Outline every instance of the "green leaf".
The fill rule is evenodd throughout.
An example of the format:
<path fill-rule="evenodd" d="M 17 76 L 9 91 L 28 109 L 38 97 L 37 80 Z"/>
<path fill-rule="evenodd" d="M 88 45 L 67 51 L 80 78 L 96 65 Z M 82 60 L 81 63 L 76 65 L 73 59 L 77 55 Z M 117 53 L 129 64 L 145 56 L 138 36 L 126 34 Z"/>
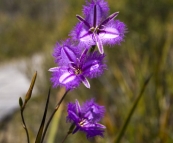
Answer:
<path fill-rule="evenodd" d="M 26 92 L 25 100 L 25 104 L 28 102 L 31 97 L 33 88 L 36 80 L 37 74 L 37 73 L 36 71 L 33 77 L 29 88 L 27 94 Z"/>
<path fill-rule="evenodd" d="M 42 139 L 42 136 L 44 128 L 45 121 L 47 113 L 48 106 L 50 94 L 50 87 L 49 90 L 48 95 L 45 108 L 44 113 L 40 127 L 38 132 L 37 135 L 35 143 L 40 143 Z"/>

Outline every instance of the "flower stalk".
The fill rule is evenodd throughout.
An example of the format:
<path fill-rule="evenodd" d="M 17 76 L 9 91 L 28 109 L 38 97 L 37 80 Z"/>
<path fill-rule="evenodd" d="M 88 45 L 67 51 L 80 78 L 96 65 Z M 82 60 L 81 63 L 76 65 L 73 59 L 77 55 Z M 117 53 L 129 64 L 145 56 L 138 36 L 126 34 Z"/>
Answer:
<path fill-rule="evenodd" d="M 67 139 L 68 135 L 70 135 L 73 131 L 75 127 L 75 126 L 74 122 L 70 127 L 69 130 L 63 140 L 62 143 L 65 143 L 63 142 Z"/>
<path fill-rule="evenodd" d="M 37 76 L 37 72 L 36 71 L 33 77 L 29 88 L 25 96 L 25 100 L 23 104 L 23 101 L 21 97 L 19 99 L 19 103 L 21 115 L 22 120 L 23 124 L 23 129 L 24 127 L 27 137 L 27 142 L 30 143 L 29 135 L 27 127 L 25 121 L 23 113 L 26 105 L 29 100 L 30 100 L 32 93 L 33 87 L 34 87 Z"/>
<path fill-rule="evenodd" d="M 21 108 L 21 116 L 23 124 L 23 127 L 25 130 L 27 138 L 27 142 L 30 143 L 29 135 L 27 127 L 25 122 L 23 113 L 24 109 L 25 108 Z"/>

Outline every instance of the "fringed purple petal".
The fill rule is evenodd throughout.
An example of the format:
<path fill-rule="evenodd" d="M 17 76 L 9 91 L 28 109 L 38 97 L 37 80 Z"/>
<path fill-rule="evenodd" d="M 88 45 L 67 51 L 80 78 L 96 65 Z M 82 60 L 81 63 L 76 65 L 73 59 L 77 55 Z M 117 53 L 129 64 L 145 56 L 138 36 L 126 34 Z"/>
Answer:
<path fill-rule="evenodd" d="M 98 122 L 102 119 L 100 118 L 103 118 L 105 111 L 105 110 L 104 106 L 101 106 L 95 103 L 94 99 L 92 99 L 88 101 L 83 104 L 82 109 L 82 113 L 84 114 L 83 116 L 89 120 L 94 122 Z"/>
<path fill-rule="evenodd" d="M 76 79 L 77 78 L 75 74 L 71 73 L 70 73 L 67 71 L 65 72 L 60 76 L 59 81 L 61 84 L 66 84 Z"/>
<path fill-rule="evenodd" d="M 72 111 L 68 111 L 68 117 L 66 117 L 70 120 L 68 121 L 73 121 L 74 123 L 78 123 L 80 119 L 76 113 Z"/>
<path fill-rule="evenodd" d="M 91 2 L 87 2 L 86 6 L 83 7 L 83 12 L 86 19 L 86 22 L 87 20 L 89 24 L 90 22 L 90 25 L 94 25 L 92 26 L 97 25 L 104 19 L 105 19 L 108 13 L 109 9 L 107 2 L 106 2 L 103 0 L 91 0 Z M 95 20 L 95 24 L 93 22 L 93 20 Z"/>
<path fill-rule="evenodd" d="M 72 89 L 76 88 L 80 85 L 81 81 L 77 76 L 67 70 L 66 70 L 59 68 L 58 69 L 58 70 L 52 72 L 51 82 L 53 83 L 53 87 L 61 86 L 65 86 L 67 90 L 68 89 Z"/>
<path fill-rule="evenodd" d="M 80 117 L 78 115 L 76 111 L 76 104 L 74 103 L 68 103 L 67 110 L 68 113 L 67 120 L 68 121 L 72 123 L 78 124 L 79 120 L 80 122 Z"/>
<path fill-rule="evenodd" d="M 99 38 L 105 40 L 103 39 L 107 40 L 105 39 L 111 39 L 116 38 L 120 36 L 120 34 L 116 28 L 110 27 L 105 27 L 105 29 L 100 31 L 99 36 Z"/>
<path fill-rule="evenodd" d="M 71 36 L 73 40 L 79 42 L 79 45 L 83 51 L 84 48 L 90 48 L 90 46 L 95 44 L 95 41 L 94 43 L 92 33 L 93 32 L 89 31 L 89 28 L 85 26 L 86 25 L 81 22 L 77 24 L 74 28 L 69 35 L 70 36 Z"/>
<path fill-rule="evenodd" d="M 82 49 L 80 48 L 82 47 L 74 46 L 70 40 L 71 39 L 68 39 L 65 41 L 61 43 L 63 44 L 57 43 L 54 49 L 53 56 L 55 57 L 55 61 L 58 65 L 62 65 L 63 66 L 69 63 L 70 62 L 76 62 L 76 57 L 79 56 L 80 53 Z"/>
<path fill-rule="evenodd" d="M 66 60 L 68 64 L 68 62 L 76 62 L 76 54 L 73 49 L 70 48 L 72 47 L 64 46 L 61 50 L 61 56 L 62 60 Z"/>
<path fill-rule="evenodd" d="M 87 136 L 87 138 L 91 138 L 96 136 L 100 136 L 103 137 L 103 134 L 106 127 L 103 125 L 96 123 L 87 123 L 89 124 L 85 124 L 84 129 L 83 127 L 82 131 L 86 132 Z"/>
<path fill-rule="evenodd" d="M 62 68 L 60 67 L 58 68 L 56 68 L 56 70 L 51 69 L 53 70 L 51 70 L 52 74 L 51 81 L 53 85 L 53 87 L 56 87 L 61 85 L 59 81 L 59 77 L 65 72 L 60 69 Z M 65 70 L 66 73 L 67 70 Z"/>
<path fill-rule="evenodd" d="M 98 123 L 92 123 L 94 124 L 90 123 L 88 123 L 84 125 L 86 131 L 87 130 L 91 130 L 100 129 L 104 129 L 107 128 L 103 125 Z"/>
<path fill-rule="evenodd" d="M 119 21 L 119 20 L 114 21 L 113 19 L 111 22 L 110 22 L 106 25 L 105 26 L 101 31 L 101 33 L 99 33 L 99 36 L 103 43 L 104 44 L 111 44 L 109 45 L 119 44 L 123 41 L 124 37 L 124 33 L 125 34 L 127 29 L 124 23 Z"/>
<path fill-rule="evenodd" d="M 79 36 L 79 40 L 83 41 L 83 42 L 87 41 L 88 42 L 93 40 L 92 35 L 93 34 L 89 31 L 84 30 L 86 29 L 82 29 L 80 32 Z"/>
<path fill-rule="evenodd" d="M 106 66 L 104 60 L 105 55 L 103 54 L 99 54 L 97 51 L 91 54 L 86 57 L 86 61 L 83 65 L 82 67 L 83 75 L 86 77 L 90 78 L 94 78 L 99 76 L 103 73 L 106 68 Z"/>
<path fill-rule="evenodd" d="M 67 112 L 72 111 L 75 113 L 76 113 L 76 104 L 75 103 L 71 103 L 71 102 L 67 104 Z"/>

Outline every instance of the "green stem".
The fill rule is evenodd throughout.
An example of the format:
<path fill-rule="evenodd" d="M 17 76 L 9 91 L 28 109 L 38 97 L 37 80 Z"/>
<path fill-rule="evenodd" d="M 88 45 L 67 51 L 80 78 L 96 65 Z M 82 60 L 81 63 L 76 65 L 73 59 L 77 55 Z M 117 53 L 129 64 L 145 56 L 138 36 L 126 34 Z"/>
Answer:
<path fill-rule="evenodd" d="M 64 142 L 68 136 L 68 135 L 72 133 L 75 127 L 75 126 L 74 122 L 70 127 L 69 130 L 63 140 L 62 143 L 64 143 Z"/>
<path fill-rule="evenodd" d="M 56 112 L 59 108 L 62 102 L 69 91 L 68 89 L 64 94 L 61 99 L 56 106 L 49 119 L 45 127 L 42 138 L 41 143 L 43 143 L 44 138 L 47 131 L 49 125 Z"/>
<path fill-rule="evenodd" d="M 144 83 L 139 94 L 132 107 L 126 119 L 124 124 L 121 129 L 119 134 L 115 141 L 115 143 L 119 143 L 120 142 L 122 137 L 123 137 L 124 133 L 126 130 L 128 124 L 136 108 L 136 106 L 137 106 L 139 101 L 142 96 L 145 89 L 150 80 L 151 76 L 149 76 Z"/>
<path fill-rule="evenodd" d="M 28 130 L 24 119 L 23 113 L 25 105 L 24 103 L 24 105 L 21 109 L 21 116 L 23 124 L 23 129 L 24 127 L 27 137 L 27 142 L 30 143 Z"/>
<path fill-rule="evenodd" d="M 70 133 L 67 133 L 62 142 L 63 143 L 64 143 L 64 142 Z"/>

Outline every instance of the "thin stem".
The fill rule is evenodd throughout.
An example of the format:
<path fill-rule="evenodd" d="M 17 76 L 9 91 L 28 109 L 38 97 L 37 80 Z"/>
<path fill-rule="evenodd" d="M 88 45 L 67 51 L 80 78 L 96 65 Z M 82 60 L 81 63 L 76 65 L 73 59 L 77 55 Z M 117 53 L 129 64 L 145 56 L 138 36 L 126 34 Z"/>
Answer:
<path fill-rule="evenodd" d="M 24 116 L 23 116 L 24 106 L 21 108 L 21 118 L 22 118 L 22 122 L 23 122 L 23 128 L 25 129 L 26 132 L 26 135 L 27 135 L 27 142 L 30 143 L 30 140 L 29 140 L 29 133 L 28 133 L 28 129 L 27 129 L 26 123 L 25 123 Z M 24 104 L 25 105 L 25 104 Z"/>
<path fill-rule="evenodd" d="M 124 134 L 124 133 L 126 130 L 128 124 L 137 106 L 139 101 L 142 96 L 145 89 L 147 85 L 150 80 L 151 76 L 149 76 L 144 83 L 140 92 L 131 109 L 126 119 L 124 124 L 121 129 L 119 134 L 115 142 L 115 143 L 119 143 Z"/>
<path fill-rule="evenodd" d="M 72 133 L 76 125 L 74 123 L 72 124 L 71 125 L 68 132 L 67 133 L 62 142 L 63 143 L 64 143 L 64 142 L 68 136 L 68 135 Z"/>
<path fill-rule="evenodd" d="M 42 138 L 41 143 L 43 143 L 44 138 L 47 131 L 49 125 L 56 112 L 59 108 L 62 102 L 69 91 L 70 90 L 66 90 L 66 92 L 64 94 L 61 99 L 56 106 L 49 119 L 45 127 Z"/>
<path fill-rule="evenodd" d="M 63 143 L 64 143 L 64 142 L 70 133 L 67 133 L 62 142 Z"/>

